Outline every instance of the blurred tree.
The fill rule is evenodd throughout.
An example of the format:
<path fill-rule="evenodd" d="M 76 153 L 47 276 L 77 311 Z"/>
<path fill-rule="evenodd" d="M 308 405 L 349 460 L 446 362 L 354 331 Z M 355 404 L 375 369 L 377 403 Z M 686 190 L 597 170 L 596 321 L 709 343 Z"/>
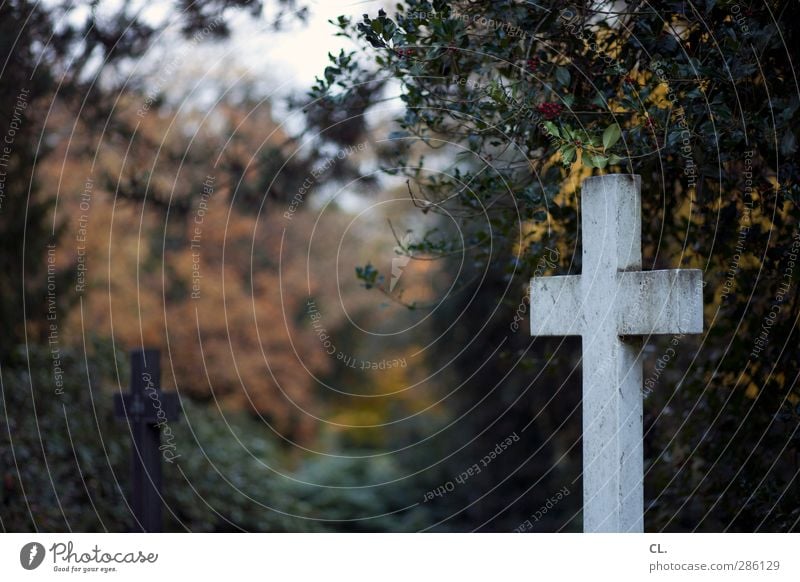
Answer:
<path fill-rule="evenodd" d="M 4 332 L 0 338 L 0 363 L 11 353 L 13 345 L 24 342 L 26 324 L 31 324 L 34 335 L 31 339 L 45 340 L 48 330 L 47 317 L 50 307 L 40 299 L 48 296 L 48 283 L 58 291 L 52 296 L 59 313 L 75 299 L 67 290 L 66 280 L 68 269 L 51 267 L 48 280 L 46 245 L 54 243 L 62 232 L 62 220 L 52 217 L 56 200 L 51 191 L 42 191 L 34 169 L 47 157 L 50 143 L 43 133 L 47 112 L 56 101 L 80 112 L 81 127 L 93 130 L 107 125 L 108 132 L 123 131 L 130 136 L 130 128 L 107 122 L 116 104 L 115 94 L 128 80 L 128 75 L 113 76 L 127 63 L 144 55 L 153 40 L 170 25 L 169 17 L 159 22 L 145 19 L 140 8 L 128 1 L 112 7 L 97 1 L 39 3 L 26 0 L 9 0 L 0 5 L 0 128 L 3 133 L 2 189 L 0 193 L 0 246 L 4 249 L 0 262 L 0 286 L 4 300 L 0 312 Z M 254 16 L 260 16 L 265 8 L 260 0 L 201 0 L 179 3 L 183 34 L 187 37 L 218 38 L 228 34 L 227 19 L 232 9 L 245 9 Z M 290 17 L 303 19 L 307 12 L 294 0 L 276 0 L 275 27 Z M 54 129 L 57 134 L 67 131 L 67 126 Z"/>

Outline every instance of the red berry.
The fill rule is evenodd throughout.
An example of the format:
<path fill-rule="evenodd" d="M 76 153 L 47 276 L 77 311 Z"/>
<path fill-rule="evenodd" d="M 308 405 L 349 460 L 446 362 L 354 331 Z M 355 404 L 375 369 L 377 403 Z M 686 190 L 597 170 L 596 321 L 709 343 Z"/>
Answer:
<path fill-rule="evenodd" d="M 550 120 L 555 118 L 559 116 L 563 109 L 562 105 L 555 103 L 543 103 L 537 106 L 537 111 L 546 119 Z"/>

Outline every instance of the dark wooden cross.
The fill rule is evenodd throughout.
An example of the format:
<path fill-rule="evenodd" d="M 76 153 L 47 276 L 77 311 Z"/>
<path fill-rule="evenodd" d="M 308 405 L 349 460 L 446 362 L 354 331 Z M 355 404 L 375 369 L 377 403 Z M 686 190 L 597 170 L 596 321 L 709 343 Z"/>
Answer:
<path fill-rule="evenodd" d="M 162 530 L 162 483 L 161 460 L 163 455 L 169 460 L 176 457 L 173 449 L 162 447 L 161 440 L 162 428 L 171 432 L 167 423 L 178 419 L 179 407 L 177 393 L 162 393 L 160 383 L 160 355 L 157 349 L 131 350 L 131 365 L 130 394 L 114 394 L 115 418 L 128 421 L 132 441 L 131 460 L 131 477 L 129 503 L 136 521 L 134 531 L 157 532 Z"/>

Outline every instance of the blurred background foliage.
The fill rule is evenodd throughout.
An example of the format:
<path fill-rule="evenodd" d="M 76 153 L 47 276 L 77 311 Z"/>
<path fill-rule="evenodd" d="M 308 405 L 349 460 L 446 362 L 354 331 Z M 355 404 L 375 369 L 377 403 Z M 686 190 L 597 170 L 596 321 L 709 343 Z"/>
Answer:
<path fill-rule="evenodd" d="M 224 411 L 182 398 L 182 419 L 172 424 L 177 462 L 163 464 L 166 528 L 172 531 L 405 531 L 425 525 L 420 510 L 406 511 L 396 517 L 392 513 L 417 502 L 400 481 L 405 474 L 390 455 L 364 461 L 326 456 L 297 458 L 275 438 L 267 438 L 263 424 L 242 411 Z M 3 484 L 0 496 L 3 528 L 7 531 L 125 531 L 133 527 L 123 492 L 127 490 L 130 438 L 124 422 L 114 419 L 109 393 L 127 388 L 104 384 L 118 372 L 127 375 L 127 357 L 114 358 L 111 344 L 98 341 L 88 369 L 82 354 L 72 350 L 62 352 L 66 380 L 62 395 L 55 396 L 51 389 L 49 351 L 34 346 L 28 354 L 21 350 L 11 355 L 5 366 L 0 414 L 8 423 L 0 453 L 3 470 Z M 392 486 L 366 486 L 396 481 Z M 370 452 L 352 449 L 353 453 L 366 455 Z"/>

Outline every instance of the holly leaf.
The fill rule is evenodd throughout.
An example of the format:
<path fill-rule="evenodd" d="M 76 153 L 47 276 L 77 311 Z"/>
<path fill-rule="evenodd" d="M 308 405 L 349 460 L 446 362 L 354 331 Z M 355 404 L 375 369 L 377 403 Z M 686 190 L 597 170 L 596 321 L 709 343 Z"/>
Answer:
<path fill-rule="evenodd" d="M 561 137 L 558 127 L 554 123 L 550 121 L 545 121 L 544 126 L 548 133 L 550 135 L 557 138 Z"/>
<path fill-rule="evenodd" d="M 557 81 L 563 86 L 568 86 L 571 78 L 568 69 L 558 66 L 555 70 L 555 76 Z"/>
<path fill-rule="evenodd" d="M 618 124 L 614 123 L 606 128 L 603 133 L 602 140 L 604 149 L 608 149 L 612 147 L 619 140 L 621 136 L 621 132 L 620 128 Z"/>
<path fill-rule="evenodd" d="M 794 154 L 797 150 L 797 146 L 796 139 L 793 132 L 787 129 L 782 138 L 780 145 L 780 151 L 782 155 L 788 156 Z"/>
<path fill-rule="evenodd" d="M 565 166 L 570 164 L 575 158 L 576 150 L 575 146 L 570 145 L 561 149 L 562 161 Z"/>

